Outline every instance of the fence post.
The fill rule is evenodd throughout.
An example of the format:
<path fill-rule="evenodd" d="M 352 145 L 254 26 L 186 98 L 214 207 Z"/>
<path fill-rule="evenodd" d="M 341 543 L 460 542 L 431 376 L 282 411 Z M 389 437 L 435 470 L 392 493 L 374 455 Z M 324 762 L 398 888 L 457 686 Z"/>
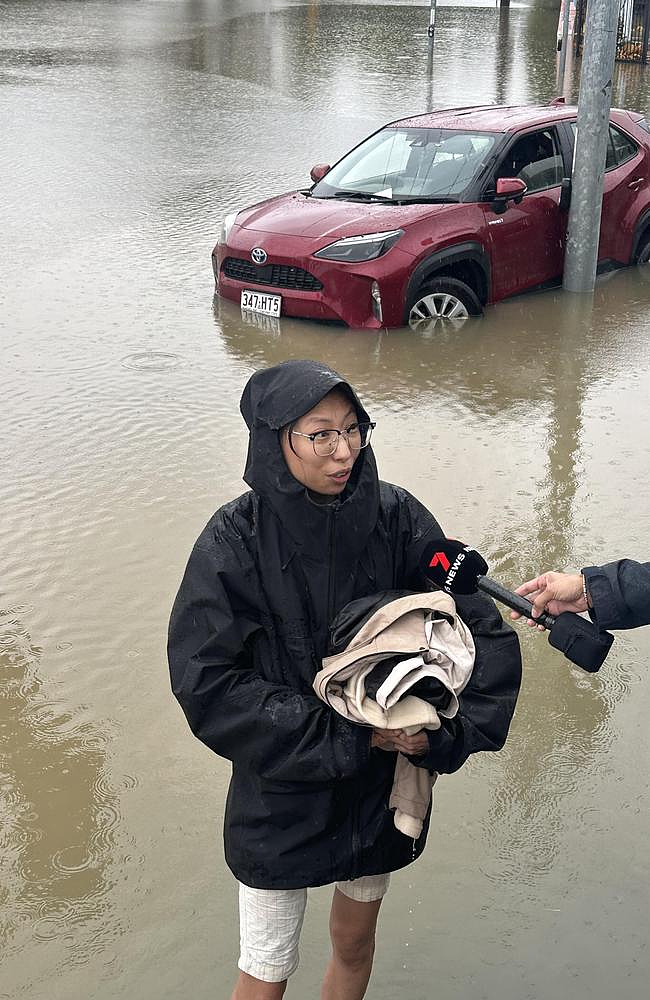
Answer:
<path fill-rule="evenodd" d="M 643 64 L 646 64 L 648 60 L 648 53 L 650 22 L 650 3 L 646 1 L 643 22 L 643 41 L 642 56 L 641 60 Z"/>

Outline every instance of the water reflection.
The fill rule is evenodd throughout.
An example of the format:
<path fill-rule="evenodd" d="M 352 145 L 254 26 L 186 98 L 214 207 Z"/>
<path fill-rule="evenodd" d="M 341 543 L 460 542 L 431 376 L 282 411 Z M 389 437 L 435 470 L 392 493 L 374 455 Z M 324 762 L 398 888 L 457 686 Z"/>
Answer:
<path fill-rule="evenodd" d="M 479 5 L 463 11 L 462 7 L 442 6 L 437 15 L 435 45 L 431 46 L 426 36 L 427 12 L 418 6 L 382 4 L 311 4 L 254 14 L 234 13 L 224 24 L 207 25 L 190 39 L 168 44 L 165 54 L 190 70 L 246 81 L 298 98 L 303 105 L 324 113 L 334 109 L 379 111 L 379 104 L 404 108 L 407 101 L 412 111 L 469 102 L 545 101 L 556 95 L 558 58 L 552 59 L 557 18 L 556 13 L 542 5 L 502 7 Z M 648 103 L 648 79 L 643 66 L 617 63 L 614 86 L 615 103 L 642 108 Z M 568 55 L 563 93 L 569 100 L 577 96 L 581 63 Z M 475 46 L 467 44 L 469 37 L 480 44 L 481 58 L 477 63 Z M 400 94 L 399 80 L 408 88 Z M 251 50 L 256 52 L 255 60 L 248 57 Z"/>
<path fill-rule="evenodd" d="M 281 93 L 298 95 L 302 103 L 321 112 L 343 107 L 346 111 L 376 108 L 378 101 L 403 107 L 407 101 L 412 111 L 448 104 L 466 100 L 474 92 L 477 102 L 493 91 L 498 101 L 507 99 L 516 56 L 509 24 L 524 28 L 529 10 L 476 6 L 461 13 L 458 8 L 441 8 L 437 15 L 435 44 L 432 48 L 426 36 L 427 12 L 415 6 L 312 4 L 252 16 L 243 14 L 216 28 L 207 27 L 188 41 L 169 46 L 169 53 L 182 65 L 193 70 L 251 82 Z M 467 32 L 480 41 L 483 57 L 476 63 L 474 47 L 467 45 Z M 547 28 L 553 14 L 542 10 L 538 16 Z M 400 95 L 399 80 L 407 87 Z M 251 50 L 256 52 L 256 59 L 248 58 Z M 418 79 L 424 83 L 418 95 Z"/>
<path fill-rule="evenodd" d="M 624 638 L 618 640 L 601 674 L 592 677 L 572 666 L 535 633 L 522 634 L 527 669 L 513 733 L 502 759 L 503 776 L 494 790 L 485 833 L 495 850 L 497 861 L 485 874 L 496 882 L 507 880 L 511 887 L 511 909 L 526 909 L 540 874 L 552 869 L 565 836 L 567 801 L 571 803 L 571 828 L 578 837 L 598 823 L 598 805 L 584 790 L 605 767 L 616 733 L 612 712 L 631 684 L 630 651 Z M 499 575 L 511 580 L 522 580 L 534 569 L 574 567 L 573 550 L 579 527 L 575 522 L 577 494 L 586 476 L 583 457 L 584 413 L 587 395 L 598 391 L 598 378 L 613 375 L 608 365 L 602 375 L 598 333 L 605 310 L 630 307 L 626 294 L 633 281 L 640 285 L 643 277 L 637 272 L 623 276 L 621 284 L 601 287 L 595 299 L 558 293 L 549 300 L 548 327 L 555 332 L 536 344 L 545 358 L 539 366 L 546 398 L 543 432 L 539 412 L 532 408 L 527 421 L 516 425 L 536 449 L 544 469 L 531 523 L 511 526 L 487 543 Z"/>
<path fill-rule="evenodd" d="M 545 450 L 547 454 L 547 489 L 536 505 L 540 559 L 550 561 L 549 565 L 564 566 L 568 564 L 570 540 L 576 536 L 572 515 L 578 484 L 583 472 L 580 462 L 580 450 L 582 435 L 582 412 L 584 397 L 591 382 L 589 359 L 586 353 L 575 349 L 576 342 L 589 342 L 588 332 L 594 315 L 592 299 L 565 295 L 557 317 L 560 322 L 558 330 L 562 351 L 554 351 L 549 361 L 549 380 L 552 385 L 550 418 Z"/>
<path fill-rule="evenodd" d="M 109 733 L 99 729 L 96 724 L 47 700 L 37 670 L 42 651 L 33 644 L 20 619 L 20 609 L 0 610 L 0 729 L 3 747 L 0 768 L 0 826 L 3 849 L 3 880 L 0 892 L 0 943 L 8 959 L 24 946 L 26 933 L 38 941 L 56 940 L 68 949 L 68 962 L 83 963 L 120 931 L 110 912 L 111 867 L 119 818 L 118 801 L 106 768 L 106 756 Z M 28 977 L 33 970 L 25 967 L 23 974 Z"/>
<path fill-rule="evenodd" d="M 499 12 L 495 64 L 495 78 L 496 82 L 495 99 L 497 103 L 506 103 L 509 95 L 512 60 L 511 25 L 510 18 L 511 12 L 509 7 L 500 7 Z"/>
<path fill-rule="evenodd" d="M 372 380 L 372 393 L 380 399 L 409 405 L 415 392 L 423 407 L 449 394 L 480 417 L 488 413 L 506 419 L 522 408 L 533 414 L 536 403 L 556 401 L 557 442 L 566 441 L 567 455 L 552 459 L 564 475 L 573 463 L 572 455 L 580 435 L 579 411 L 586 381 L 600 374 L 602 358 L 610 359 L 618 344 L 623 348 L 628 342 L 628 329 L 618 329 L 613 317 L 631 309 L 641 311 L 647 296 L 647 271 L 635 267 L 621 272 L 599 287 L 595 301 L 556 290 L 518 298 L 488 308 L 482 318 L 469 320 L 460 330 L 435 325 L 432 329 L 356 331 L 341 326 L 283 318 L 269 322 L 270 317 L 241 312 L 237 304 L 213 297 L 213 315 L 216 331 L 233 358 L 255 366 L 273 364 L 287 357 L 335 356 L 344 353 L 347 373 L 365 384 Z M 604 324 L 608 331 L 606 342 L 596 336 Z M 542 454 L 549 454 L 545 443 Z"/>
<path fill-rule="evenodd" d="M 420 4 L 360 3 L 273 3 L 253 11 L 250 4 L 233 2 L 217 7 L 190 0 L 169 5 L 166 25 L 152 12 L 104 7 L 92 28 L 78 16 L 68 27 L 74 30 L 74 44 L 59 20 L 56 4 L 26 4 L 7 33 L 7 45 L 0 49 L 0 81 L 12 85 L 31 78 L 14 75 L 18 69 L 50 70 L 133 65 L 134 70 L 147 60 L 155 73 L 167 63 L 194 72 L 248 82 L 294 98 L 313 111 L 382 114 L 392 105 L 403 113 L 471 101 L 544 101 L 555 95 L 557 62 L 553 57 L 557 13 L 544 3 L 516 4 L 506 7 L 477 2 L 439 5 L 433 50 L 426 36 L 428 13 Z M 648 74 L 642 64 L 616 64 L 613 95 L 615 103 L 644 110 L 649 100 Z M 46 44 L 35 41 L 34 12 L 51 17 L 56 26 Z M 577 96 L 580 66 L 569 56 L 563 93 L 569 98 Z M 267 111 L 274 117 L 278 109 L 270 105 Z"/>

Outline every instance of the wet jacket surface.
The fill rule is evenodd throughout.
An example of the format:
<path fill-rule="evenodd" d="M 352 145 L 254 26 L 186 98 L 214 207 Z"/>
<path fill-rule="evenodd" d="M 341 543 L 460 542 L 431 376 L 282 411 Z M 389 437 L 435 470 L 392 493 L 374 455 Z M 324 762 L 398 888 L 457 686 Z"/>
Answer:
<path fill-rule="evenodd" d="M 650 624 L 650 563 L 641 563 L 633 560 L 626 559 L 599 566 L 586 567 L 582 570 L 593 604 L 591 616 L 601 630 L 613 628 L 627 629 Z"/>
<path fill-rule="evenodd" d="M 250 433 L 245 479 L 252 490 L 216 511 L 194 545 L 172 612 L 168 648 L 172 687 L 196 736 L 217 754 L 233 762 L 226 808 L 224 837 L 227 862 L 238 880 L 257 888 L 301 888 L 395 870 L 411 862 L 424 848 L 428 823 L 416 844 L 396 830 L 388 804 L 397 755 L 371 748 L 369 731 L 343 718 L 317 698 L 311 684 L 328 649 L 329 624 L 348 602 L 384 590 L 427 590 L 418 568 L 421 550 L 430 537 L 443 534 L 434 517 L 405 490 L 379 481 L 371 448 L 362 449 L 343 494 L 330 505 L 315 504 L 288 471 L 280 446 L 278 430 L 313 407 L 332 389 L 347 385 L 336 373 L 314 362 L 290 362 L 256 373 L 247 385 L 240 405 Z M 455 770 L 473 751 L 500 749 L 506 736 L 520 679 L 519 641 L 488 598 L 478 596 L 459 600 L 458 609 L 473 632 L 478 654 L 472 681 L 464 691 L 454 725 L 430 734 L 430 752 L 416 762 L 439 772 Z M 349 388 L 361 420 L 369 418 Z"/>

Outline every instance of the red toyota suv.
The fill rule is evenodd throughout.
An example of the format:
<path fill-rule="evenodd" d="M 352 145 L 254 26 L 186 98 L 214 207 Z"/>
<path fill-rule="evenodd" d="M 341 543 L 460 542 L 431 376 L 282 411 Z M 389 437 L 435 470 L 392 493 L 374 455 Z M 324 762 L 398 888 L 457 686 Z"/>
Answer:
<path fill-rule="evenodd" d="M 470 107 L 434 112 L 392 122 L 368 137 L 333 166 L 322 164 L 311 169 L 312 187 L 274 197 L 226 217 L 212 257 L 217 294 L 241 303 L 241 310 L 341 322 L 353 327 L 429 326 L 443 320 L 456 324 L 507 296 L 557 282 L 562 275 L 577 110 L 557 101 L 548 106 Z M 639 113 L 611 110 L 599 253 L 599 269 L 647 262 L 650 258 L 650 127 Z"/>

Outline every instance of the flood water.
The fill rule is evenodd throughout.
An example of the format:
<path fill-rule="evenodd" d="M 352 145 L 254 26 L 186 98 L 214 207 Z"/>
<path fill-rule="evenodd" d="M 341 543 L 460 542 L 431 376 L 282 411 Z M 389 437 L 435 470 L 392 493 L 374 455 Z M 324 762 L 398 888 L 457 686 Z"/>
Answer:
<path fill-rule="evenodd" d="M 554 291 L 504 302 L 458 332 L 361 332 L 294 321 L 254 324 L 233 305 L 214 303 L 210 255 L 224 213 L 306 182 L 313 162 L 330 161 L 384 121 L 432 107 L 491 101 L 547 101 L 555 95 L 555 13 L 541 6 L 441 6 L 432 72 L 427 72 L 426 5 L 190 1 L 0 2 L 2 454 L 0 538 L 0 996 L 33 1000 L 226 999 L 234 979 L 237 950 L 236 892 L 223 861 L 220 826 L 229 767 L 194 740 L 169 690 L 164 646 L 168 613 L 192 542 L 214 509 L 241 492 L 246 439 L 237 400 L 252 370 L 291 357 L 319 358 L 346 373 L 378 426 L 373 440 L 382 478 L 405 485 L 435 513 L 448 533 L 474 542 L 489 559 L 492 574 L 511 587 L 544 568 L 574 568 L 626 555 L 650 559 L 650 279 L 634 269 L 601 280 L 592 304 Z M 650 629 L 620 634 L 600 674 L 584 674 L 522 626 L 525 681 L 508 745 L 501 754 L 481 756 L 438 784 L 429 845 L 419 864 L 396 875 L 382 915 L 371 997 L 377 1000 L 557 1000 L 635 1000 L 646 993 L 648 976 L 650 713 Z M 302 963 L 286 996 L 316 998 L 328 951 L 329 889 L 313 891 L 303 936 Z M 650 72 L 634 66 L 616 68 L 615 103 L 650 112 Z"/>

